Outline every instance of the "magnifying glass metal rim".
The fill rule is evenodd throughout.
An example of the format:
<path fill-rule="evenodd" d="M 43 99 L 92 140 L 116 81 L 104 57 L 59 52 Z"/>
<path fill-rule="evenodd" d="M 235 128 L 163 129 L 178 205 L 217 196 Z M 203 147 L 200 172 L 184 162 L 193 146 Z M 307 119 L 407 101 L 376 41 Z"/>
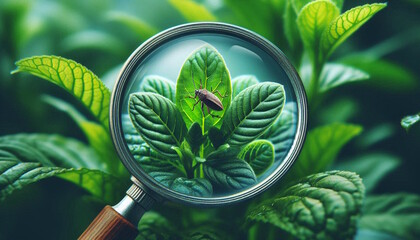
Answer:
<path fill-rule="evenodd" d="M 224 23 L 212 22 L 200 22 L 181 25 L 174 27 L 159 33 L 142 44 L 133 52 L 124 65 L 115 84 L 111 97 L 110 112 L 110 130 L 112 139 L 117 153 L 124 165 L 133 176 L 136 179 L 141 182 L 141 186 L 145 192 L 154 196 L 172 201 L 189 205 L 204 206 L 217 206 L 235 203 L 253 197 L 266 190 L 282 177 L 290 168 L 296 159 L 302 147 L 305 138 L 307 125 L 307 101 L 306 96 L 302 82 L 299 76 L 282 51 L 270 42 L 256 33 L 234 25 Z M 152 52 L 163 44 L 179 37 L 199 33 L 205 33 L 224 34 L 242 39 L 257 46 L 271 56 L 285 71 L 291 82 L 293 88 L 295 92 L 298 112 L 297 127 L 294 141 L 289 152 L 281 164 L 270 175 L 260 182 L 253 186 L 243 191 L 227 196 L 205 198 L 186 195 L 167 188 L 160 184 L 145 172 L 136 162 L 129 150 L 125 141 L 120 119 L 120 111 L 123 103 L 126 83 L 137 66 L 142 61 Z"/>

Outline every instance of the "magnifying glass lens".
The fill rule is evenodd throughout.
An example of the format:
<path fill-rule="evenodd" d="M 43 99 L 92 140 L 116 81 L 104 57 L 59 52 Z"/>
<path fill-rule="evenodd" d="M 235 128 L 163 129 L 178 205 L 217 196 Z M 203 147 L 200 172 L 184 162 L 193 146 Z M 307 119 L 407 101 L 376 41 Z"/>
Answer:
<path fill-rule="evenodd" d="M 297 74 L 286 69 L 284 64 L 274 57 L 272 53 L 254 43 L 232 35 L 220 33 L 194 33 L 175 38 L 164 42 L 137 61 L 128 74 L 125 81 L 120 108 L 120 120 L 127 150 L 131 155 L 128 165 L 141 177 L 147 180 L 152 189 L 177 196 L 211 199 L 239 195 L 253 189 L 257 189 L 280 171 L 285 171 L 291 164 L 284 160 L 290 158 L 290 152 L 295 142 L 298 124 L 298 105 L 297 92 L 291 78 Z"/>

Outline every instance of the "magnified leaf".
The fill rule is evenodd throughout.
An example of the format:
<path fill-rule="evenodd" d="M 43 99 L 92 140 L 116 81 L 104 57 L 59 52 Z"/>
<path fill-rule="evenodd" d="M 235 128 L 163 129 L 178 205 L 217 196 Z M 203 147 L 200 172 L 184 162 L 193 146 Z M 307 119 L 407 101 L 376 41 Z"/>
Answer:
<path fill-rule="evenodd" d="M 188 131 L 186 138 L 188 142 L 191 147 L 192 152 L 197 152 L 201 145 L 205 142 L 206 138 L 207 137 L 203 136 L 201 126 L 196 122 L 192 124 Z"/>
<path fill-rule="evenodd" d="M 274 146 L 269 141 L 265 140 L 255 140 L 243 148 L 239 154 L 238 153 L 238 158 L 243 160 L 250 164 L 257 177 L 263 173 L 273 164 L 274 160 Z"/>
<path fill-rule="evenodd" d="M 110 92 L 95 74 L 80 64 L 73 61 L 61 57 L 51 56 L 34 56 L 36 57 L 26 58 L 16 62 L 17 69 L 11 73 L 26 72 L 47 80 L 65 89 L 82 102 L 106 129 L 108 128 L 109 116 Z"/>
<path fill-rule="evenodd" d="M 420 239 L 420 228 L 417 226 L 420 221 L 420 196 L 406 193 L 400 193 L 398 194 L 389 194 L 378 196 L 371 196 L 366 199 L 363 211 L 363 215 L 359 225 L 361 229 L 368 229 L 386 232 L 390 234 L 398 236 L 405 239 Z"/>
<path fill-rule="evenodd" d="M 129 106 L 130 117 L 136 129 L 139 133 L 144 141 L 154 149 L 160 153 L 170 157 L 177 157 L 176 153 L 172 148 L 172 146 L 176 146 L 180 147 L 183 140 L 187 132 L 187 129 L 180 113 L 174 104 L 170 100 L 155 93 L 143 93 L 135 93 L 130 95 Z"/>
<path fill-rule="evenodd" d="M 336 18 L 334 20 L 323 33 L 321 41 L 322 52 L 327 56 L 333 52 L 335 48 L 339 46 L 343 42 L 350 36 L 374 15 L 388 5 L 385 3 L 376 3 L 374 4 L 368 4 L 350 9 Z M 331 18 L 330 22 L 333 20 Z"/>
<path fill-rule="evenodd" d="M 297 108 L 296 103 L 287 103 L 283 109 L 278 119 L 274 123 L 261 137 L 262 139 L 266 139 L 270 141 L 274 145 L 275 153 L 276 158 L 283 159 L 288 152 L 294 140 L 296 131 L 297 116 L 296 111 Z"/>
<path fill-rule="evenodd" d="M 141 39 L 141 40 L 145 40 L 152 36 L 158 32 L 158 30 L 142 20 L 134 16 L 127 14 L 127 12 L 113 11 L 111 11 L 107 13 L 105 17 L 108 21 L 117 23 L 122 25 L 125 26 L 138 35 Z"/>
<path fill-rule="evenodd" d="M 213 189 L 211 184 L 207 179 L 199 178 L 190 179 L 184 178 L 179 178 L 175 179 L 171 186 L 171 189 L 178 192 L 191 196 L 198 196 L 200 197 L 211 196 L 213 192 Z"/>
<path fill-rule="evenodd" d="M 177 106 L 180 110 L 188 128 L 193 122 L 199 122 L 204 134 L 209 130 L 209 128 L 219 123 L 222 116 L 224 116 L 226 110 L 229 106 L 231 101 L 231 86 L 230 75 L 223 59 L 216 49 L 209 45 L 205 45 L 192 53 L 185 62 L 181 70 L 177 81 L 176 90 L 176 102 Z M 220 117 L 213 117 L 208 114 L 205 105 L 202 111 L 199 102 L 195 107 L 193 112 L 192 109 L 198 98 L 194 99 L 188 97 L 194 97 L 194 91 L 200 88 L 200 85 L 209 91 L 213 91 L 215 95 L 222 103 L 224 110 L 212 113 Z"/>
<path fill-rule="evenodd" d="M 285 100 L 284 88 L 281 84 L 266 82 L 254 85 L 245 89 L 233 100 L 232 104 L 226 113 L 221 129 L 225 135 L 226 143 L 232 146 L 242 146 L 251 142 L 257 138 L 269 128 L 282 111 Z"/>
<path fill-rule="evenodd" d="M 220 146 L 224 144 L 224 140 L 223 133 L 220 131 L 221 130 L 215 127 L 212 127 L 208 132 L 208 136 L 211 142 L 216 149 Z"/>
<path fill-rule="evenodd" d="M 329 125 L 318 127 L 309 132 L 302 150 L 289 175 L 296 179 L 314 173 L 323 171 L 332 163 L 343 146 L 353 138 L 361 133 L 363 127 L 356 125 L 335 123 Z"/>
<path fill-rule="evenodd" d="M 232 99 L 234 99 L 241 91 L 250 86 L 254 85 L 258 83 L 258 81 L 256 77 L 252 75 L 242 75 L 237 77 L 232 80 Z"/>
<path fill-rule="evenodd" d="M 139 145 L 143 144 L 144 142 L 141 137 L 138 133 L 133 124 L 128 114 L 122 114 L 121 117 L 121 121 L 122 127 L 124 134 L 124 138 L 129 148 L 132 146 Z"/>
<path fill-rule="evenodd" d="M 361 178 L 353 172 L 332 171 L 328 172 L 311 175 L 301 180 L 297 184 L 290 187 L 280 193 L 273 198 L 266 201 L 251 208 L 247 216 L 248 220 L 268 223 L 280 228 L 298 239 L 352 239 L 356 231 L 356 226 L 361 210 L 364 194 L 364 188 Z"/>
<path fill-rule="evenodd" d="M 154 75 L 152 76 L 148 76 L 144 78 L 140 86 L 140 91 L 147 92 L 151 92 L 156 93 L 167 98 L 173 102 L 175 103 L 175 84 L 169 80 L 163 77 Z"/>
<path fill-rule="evenodd" d="M 201 4 L 195 2 L 191 0 L 169 0 L 169 3 L 180 12 L 180 13 L 186 20 L 190 22 L 205 21 L 215 21 L 217 20 L 215 16 L 210 12 Z"/>
<path fill-rule="evenodd" d="M 246 187 L 250 186 L 256 183 L 256 178 L 255 174 L 249 164 L 242 160 L 236 159 L 237 151 L 230 148 L 219 150 L 214 152 L 207 157 L 207 161 L 203 164 L 204 166 L 203 170 L 205 175 L 210 181 L 218 186 L 228 189 L 242 189 Z"/>
<path fill-rule="evenodd" d="M 319 90 L 322 92 L 325 92 L 331 89 L 339 86 L 345 84 L 352 82 L 365 80 L 369 79 L 369 75 L 365 72 L 361 70 L 357 69 L 353 67 L 343 65 L 341 64 L 329 63 L 324 66 L 320 78 L 320 86 Z"/>
<path fill-rule="evenodd" d="M 317 0 L 305 5 L 298 15 L 297 23 L 302 39 L 307 50 L 310 54 L 312 59 L 320 62 L 324 61 L 323 56 L 319 52 L 321 37 L 324 30 L 327 29 L 330 24 L 335 18 L 339 16 L 340 12 L 336 5 L 332 2 L 328 0 Z M 320 58 L 322 59 L 315 59 Z"/>

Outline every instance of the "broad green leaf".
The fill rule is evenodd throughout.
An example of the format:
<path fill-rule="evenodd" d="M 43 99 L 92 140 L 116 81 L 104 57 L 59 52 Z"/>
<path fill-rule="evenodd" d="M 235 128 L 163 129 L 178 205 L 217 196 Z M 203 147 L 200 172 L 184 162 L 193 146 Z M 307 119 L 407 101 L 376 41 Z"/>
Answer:
<path fill-rule="evenodd" d="M 195 2 L 191 0 L 169 0 L 169 2 L 186 20 L 190 22 L 205 21 L 215 21 L 218 19 L 210 12 L 201 4 Z"/>
<path fill-rule="evenodd" d="M 158 31 L 157 29 L 140 19 L 135 16 L 130 15 L 125 12 L 115 11 L 111 11 L 106 14 L 105 19 L 111 22 L 113 22 L 117 23 L 126 27 L 139 36 L 141 40 L 145 40 L 156 34 Z"/>
<path fill-rule="evenodd" d="M 182 67 L 177 81 L 176 90 L 176 104 L 180 111 L 188 128 L 192 123 L 197 122 L 200 124 L 204 135 L 209 129 L 209 128 L 217 124 L 224 115 L 226 110 L 229 106 L 231 101 L 231 84 L 229 72 L 222 57 L 215 48 L 209 45 L 204 45 L 192 53 L 185 62 Z M 198 98 L 192 99 L 188 97 L 194 97 L 194 91 L 200 88 L 200 85 L 209 91 L 213 91 L 215 96 L 221 101 L 224 108 L 222 111 L 214 111 L 212 113 L 220 117 L 213 117 L 208 114 L 206 109 L 210 110 L 205 104 L 202 110 L 199 101 L 192 112 L 192 109 Z"/>
<path fill-rule="evenodd" d="M 420 218 L 420 196 L 406 193 L 399 193 L 397 194 L 389 194 L 378 196 L 371 196 L 367 198 L 364 206 L 362 219 L 360 219 L 359 226 L 362 229 L 368 229 L 385 232 L 406 239 L 420 239 L 420 230 L 419 226 Z"/>
<path fill-rule="evenodd" d="M 400 158 L 387 154 L 381 153 L 377 153 L 375 154 L 369 154 L 346 160 L 348 161 L 341 162 L 335 165 L 334 169 L 350 171 L 356 172 L 363 178 L 363 182 L 366 188 L 366 192 L 370 192 L 374 190 L 375 186 L 389 173 L 397 168 L 400 164 Z"/>
<path fill-rule="evenodd" d="M 192 152 L 197 152 L 202 144 L 205 142 L 206 138 L 207 137 L 203 136 L 201 126 L 196 122 L 192 124 L 188 131 L 188 133 L 186 137 L 186 139 L 191 147 Z"/>
<path fill-rule="evenodd" d="M 64 58 L 55 56 L 34 56 L 36 57 L 26 58 L 16 62 L 17 69 L 11 73 L 26 72 L 47 80 L 65 89 L 82 102 L 105 128 L 108 128 L 109 116 L 110 92 L 95 74 L 80 64 Z"/>
<path fill-rule="evenodd" d="M 103 163 L 98 155 L 83 143 L 77 140 L 58 135 L 38 134 L 17 134 L 15 135 L 9 135 L 0 137 L 0 146 L 15 157 L 11 159 L 27 162 L 38 162 L 45 166 L 56 166 L 66 168 L 79 168 L 104 169 Z"/>
<path fill-rule="evenodd" d="M 273 164 L 274 160 L 274 146 L 269 141 L 265 140 L 255 140 L 243 148 L 239 154 L 238 153 L 238 158 L 245 161 L 250 164 L 257 177 L 262 174 Z"/>
<path fill-rule="evenodd" d="M 415 114 L 417 115 L 412 115 L 404 117 L 401 121 L 401 125 L 404 129 L 409 130 L 409 128 L 415 124 L 420 121 L 420 114 Z"/>
<path fill-rule="evenodd" d="M 291 186 L 274 197 L 251 208 L 247 215 L 248 221 L 256 221 L 271 224 L 282 229 L 298 239 L 352 239 L 356 231 L 356 226 L 361 210 L 364 194 L 364 188 L 361 178 L 353 172 L 332 171 L 330 172 L 320 173 L 308 176 L 301 180 L 295 185 Z"/>
<path fill-rule="evenodd" d="M 249 87 L 258 83 L 258 81 L 256 77 L 252 75 L 242 75 L 237 77 L 232 80 L 232 99 L 234 99 L 240 92 L 248 87 Z"/>
<path fill-rule="evenodd" d="M 222 187 L 226 189 L 232 189 L 239 190 L 250 186 L 256 183 L 256 177 L 254 172 L 249 164 L 243 160 L 237 159 L 237 154 L 238 152 L 230 148 L 219 150 L 214 152 L 207 157 L 207 161 L 203 164 L 204 166 L 203 170 L 206 177 L 208 179 L 214 184 L 218 186 Z"/>
<path fill-rule="evenodd" d="M 275 159 L 283 159 L 289 151 L 290 147 L 293 143 L 295 137 L 296 129 L 297 116 L 296 111 L 297 110 L 296 103 L 287 103 L 283 109 L 278 119 L 274 123 L 260 138 L 269 140 L 274 146 L 275 152 Z"/>
<path fill-rule="evenodd" d="M 327 56 L 330 55 L 334 50 L 358 29 L 365 23 L 374 15 L 388 5 L 385 3 L 376 3 L 374 4 L 367 4 L 362 6 L 358 6 L 347 11 L 334 19 L 333 22 L 331 19 L 329 25 L 327 29 L 323 32 L 321 42 L 322 51 L 326 57 Z"/>
<path fill-rule="evenodd" d="M 325 92 L 336 87 L 353 82 L 365 80 L 369 79 L 369 75 L 365 72 L 356 68 L 340 64 L 332 63 L 327 63 L 324 67 L 321 73 L 319 91 L 321 92 Z"/>
<path fill-rule="evenodd" d="M 289 57 L 292 57 L 297 67 L 300 63 L 300 62 L 303 52 L 303 44 L 299 31 L 297 24 L 297 16 L 298 12 L 295 12 L 292 5 L 295 1 L 288 0 L 287 3 L 283 16 L 283 26 L 286 39 L 291 50 L 291 56 Z"/>
<path fill-rule="evenodd" d="M 317 0 L 305 5 L 298 15 L 297 24 L 304 44 L 311 57 L 312 61 L 315 61 L 315 63 L 321 63 L 325 60 L 325 56 L 319 51 L 320 47 L 321 37 L 325 29 L 327 29 L 330 24 L 335 18 L 339 16 L 340 12 L 336 5 L 332 2 L 328 0 Z"/>
<path fill-rule="evenodd" d="M 233 100 L 231 105 L 226 112 L 221 129 L 225 135 L 226 143 L 232 146 L 242 146 L 251 142 L 257 138 L 269 128 L 281 113 L 286 97 L 283 86 L 277 83 L 266 82 L 254 85 L 245 89 Z"/>
<path fill-rule="evenodd" d="M 15 190 L 20 189 L 27 185 L 49 177 L 56 176 L 69 181 L 83 188 L 95 196 L 100 198 L 109 203 L 115 201 L 122 196 L 123 192 L 119 190 L 123 187 L 121 182 L 114 176 L 98 170 L 92 170 L 79 167 L 91 167 L 97 157 L 93 154 L 87 154 L 87 148 L 75 140 L 68 139 L 53 135 L 24 134 L 1 137 L 0 146 L 0 200 L 4 200 L 4 198 Z M 42 159 L 48 159 L 49 164 L 45 163 Z M 89 160 L 93 161 L 90 164 Z"/>
<path fill-rule="evenodd" d="M 180 147 L 183 140 L 187 132 L 187 129 L 180 113 L 175 104 L 166 98 L 154 93 L 135 93 L 130 95 L 129 106 L 130 117 L 136 129 L 139 133 L 144 141 L 154 149 L 160 153 L 170 157 L 175 157 L 177 156 L 176 152 L 172 149 L 172 146 L 176 146 Z"/>
<path fill-rule="evenodd" d="M 87 120 L 83 115 L 76 110 L 73 106 L 66 102 L 57 98 L 50 96 L 46 95 L 42 97 L 44 101 L 56 108 L 70 115 L 83 131 L 89 143 L 92 147 L 99 155 L 101 159 L 101 168 L 98 169 L 101 170 L 118 175 L 124 171 L 124 169 L 117 156 L 115 151 L 108 131 L 101 125 L 95 122 Z"/>
<path fill-rule="evenodd" d="M 140 91 L 147 92 L 151 92 L 156 93 L 167 98 L 173 102 L 175 103 L 175 84 L 171 81 L 163 77 L 159 76 L 153 76 L 148 76 L 144 78 L 140 86 Z"/>
<path fill-rule="evenodd" d="M 179 233 L 170 221 L 158 213 L 157 212 L 147 211 L 142 217 L 138 225 L 139 234 L 136 240 L 158 240 L 156 239 L 167 240 L 172 238 L 170 237 L 180 238 Z"/>
<path fill-rule="evenodd" d="M 338 123 L 327 125 L 315 128 L 309 132 L 302 150 L 289 175 L 294 178 L 298 178 L 306 176 L 310 174 L 320 172 L 325 170 L 332 164 L 342 147 L 352 139 L 361 133 L 362 127 L 357 125 Z"/>
<path fill-rule="evenodd" d="M 362 70 L 370 75 L 370 80 L 365 82 L 366 85 L 371 86 L 375 88 L 384 89 L 394 93 L 397 91 L 406 93 L 407 92 L 414 91 L 418 86 L 418 80 L 416 75 L 410 70 L 403 66 L 399 64 L 395 63 L 382 59 L 373 60 L 368 58 L 365 56 L 356 56 L 352 57 L 347 57 L 339 61 L 345 64 L 356 68 Z"/>
<path fill-rule="evenodd" d="M 213 188 L 211 184 L 207 179 L 199 178 L 190 179 L 184 178 L 176 178 L 170 187 L 172 189 L 175 191 L 191 196 L 195 196 L 202 197 L 211 196 L 213 192 Z"/>
<path fill-rule="evenodd" d="M 232 239 L 232 237 L 228 233 L 224 231 L 219 228 L 215 228 L 215 227 L 212 228 L 207 225 L 203 226 L 201 226 L 196 228 L 190 229 L 189 229 L 187 233 L 184 237 L 184 239 L 197 240 L 213 240 L 228 239 Z"/>
<path fill-rule="evenodd" d="M 296 14 L 298 14 L 304 6 L 313 1 L 315 0 L 289 0 L 292 3 L 293 7 L 294 11 L 295 9 Z M 343 5 L 344 0 L 329 0 L 334 3 L 335 3 L 338 8 L 341 9 Z"/>
<path fill-rule="evenodd" d="M 95 30 L 87 30 L 78 32 L 72 34 L 63 39 L 60 45 L 61 49 L 66 52 L 78 51 L 97 50 L 109 53 L 115 56 L 123 56 L 130 51 L 122 40 L 114 35 L 103 31 Z"/>

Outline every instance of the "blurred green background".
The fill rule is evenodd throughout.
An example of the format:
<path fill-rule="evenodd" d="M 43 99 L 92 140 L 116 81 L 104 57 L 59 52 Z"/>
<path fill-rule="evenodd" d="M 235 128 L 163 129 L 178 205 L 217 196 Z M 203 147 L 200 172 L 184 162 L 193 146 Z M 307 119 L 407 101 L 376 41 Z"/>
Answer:
<path fill-rule="evenodd" d="M 85 1 L 81 0 L 25 0 L 1 0 L 0 8 L 0 135 L 19 133 L 56 133 L 86 141 L 83 133 L 67 114 L 59 111 L 42 101 L 42 95 L 47 94 L 66 100 L 88 115 L 80 104 L 66 92 L 58 87 L 25 74 L 11 76 L 9 72 L 15 68 L 14 61 L 36 55 L 56 55 L 75 60 L 90 69 L 111 87 L 121 66 L 131 53 L 145 40 L 159 31 L 195 19 L 187 17 L 170 2 L 162 0 L 140 0 L 136 1 L 118 0 Z M 414 0 L 388 2 L 388 7 L 374 17 L 334 53 L 330 60 L 349 64 L 366 71 L 372 76 L 370 80 L 343 86 L 329 93 L 324 97 L 322 106 L 310 115 L 310 127 L 335 122 L 347 122 L 363 125 L 364 132 L 342 150 L 337 160 L 352 170 L 351 159 L 372 154 L 383 154 L 400 162 L 398 168 L 387 175 L 374 190 L 375 194 L 405 192 L 420 194 L 419 156 L 420 126 L 413 126 L 408 133 L 400 125 L 401 117 L 420 112 L 419 89 L 420 64 L 418 58 L 420 54 L 420 1 Z M 47 239 L 46 233 L 54 239 L 75 239 L 83 229 L 102 207 L 103 203 L 90 197 L 86 192 L 71 184 L 59 179 L 54 178 L 44 180 L 18 191 L 0 204 L 0 239 Z M 275 0 L 252 1 L 218 0 L 202 0 L 197 2 L 206 7 L 219 21 L 231 23 L 250 29 L 268 38 L 293 59 L 294 53 L 289 47 L 283 32 L 282 17 L 276 8 L 270 7 Z M 346 1 L 343 10 L 360 5 L 360 1 Z M 132 18 L 136 18 L 136 25 L 130 24 Z M 371 59 L 379 64 L 369 64 Z M 299 68 L 299 63 L 294 61 L 295 66 Z M 375 1 L 362 1 L 368 3 Z"/>

